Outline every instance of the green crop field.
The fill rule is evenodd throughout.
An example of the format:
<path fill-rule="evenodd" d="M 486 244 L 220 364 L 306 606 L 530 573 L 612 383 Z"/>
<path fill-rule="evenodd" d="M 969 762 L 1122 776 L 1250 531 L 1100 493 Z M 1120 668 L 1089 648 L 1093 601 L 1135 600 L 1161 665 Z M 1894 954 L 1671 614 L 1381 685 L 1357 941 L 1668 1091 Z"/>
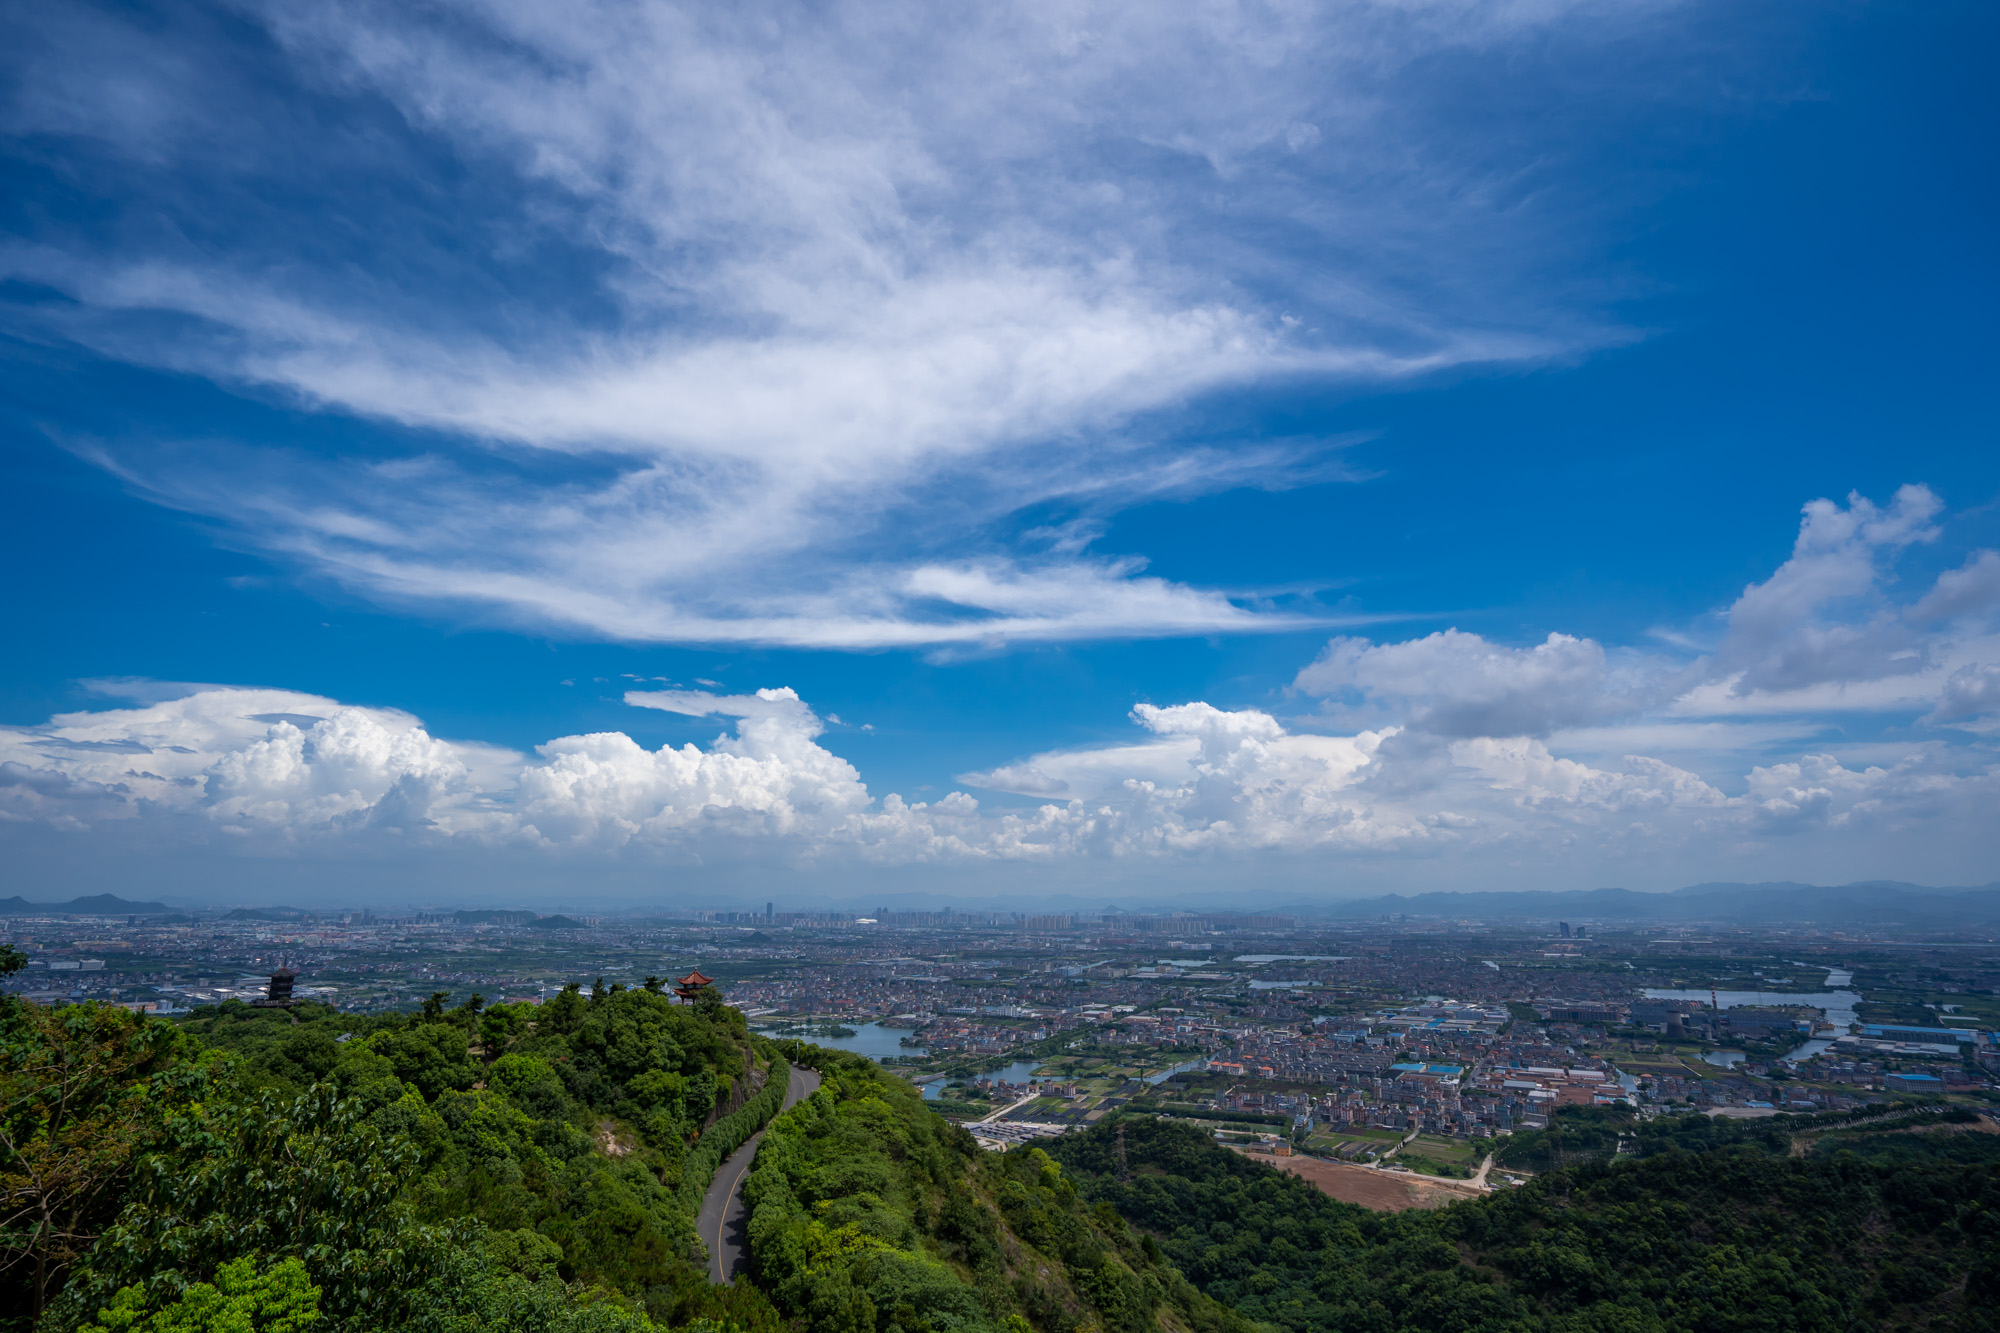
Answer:
<path fill-rule="evenodd" d="M 1420 1136 L 1404 1149 L 1404 1156 L 1419 1154 L 1435 1160 L 1461 1165 L 1476 1163 L 1484 1154 L 1480 1147 L 1470 1140 L 1461 1140 L 1426 1134 Z"/>

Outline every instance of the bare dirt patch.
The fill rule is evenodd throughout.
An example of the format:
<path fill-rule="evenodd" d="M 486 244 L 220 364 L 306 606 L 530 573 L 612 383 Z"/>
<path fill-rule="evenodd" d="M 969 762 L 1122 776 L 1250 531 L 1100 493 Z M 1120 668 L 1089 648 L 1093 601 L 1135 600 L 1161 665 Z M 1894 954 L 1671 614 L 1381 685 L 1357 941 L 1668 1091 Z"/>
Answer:
<path fill-rule="evenodd" d="M 1308 1180 L 1331 1197 L 1378 1211 L 1401 1211 L 1414 1208 L 1435 1208 L 1485 1193 L 1468 1187 L 1448 1185 L 1427 1178 L 1395 1172 L 1389 1172 L 1306 1157 L 1273 1157 L 1257 1154 L 1253 1159 Z"/>

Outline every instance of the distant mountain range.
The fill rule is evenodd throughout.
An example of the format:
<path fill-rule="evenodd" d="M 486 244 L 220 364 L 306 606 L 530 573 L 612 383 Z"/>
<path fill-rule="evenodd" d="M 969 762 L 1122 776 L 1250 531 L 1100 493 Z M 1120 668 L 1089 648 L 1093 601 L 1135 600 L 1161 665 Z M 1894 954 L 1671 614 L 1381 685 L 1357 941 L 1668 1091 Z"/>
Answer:
<path fill-rule="evenodd" d="M 1917 927 L 2000 926 L 2000 883 L 1977 887 L 1941 888 L 1891 881 L 1867 881 L 1833 887 L 1788 882 L 1699 884 L 1663 894 L 1614 888 L 1568 891 L 1434 892 L 1410 896 L 1390 895 L 1327 905 L 1326 915 L 1344 919 L 1388 915 L 1498 920 L 1523 918 L 1598 921 L 1689 923 L 1707 921 L 1748 924 L 1805 923 L 1827 926 L 1884 926 Z"/>
<path fill-rule="evenodd" d="M 131 902 L 109 893 L 75 898 L 67 903 L 47 904 L 30 903 L 18 896 L 0 899 L 0 916 L 78 915 L 89 916 L 139 915 L 154 916 L 171 914 L 175 911 L 158 902 Z"/>
<path fill-rule="evenodd" d="M 1641 892 L 1618 888 L 1560 891 L 1435 892 L 1316 903 L 1275 904 L 1267 910 L 1301 916 L 1351 920 L 1400 915 L 1420 918 L 1647 923 L 1810 924 L 1829 927 L 2000 928 L 2000 883 L 1972 887 L 1944 888 L 1893 881 L 1865 881 L 1832 887 L 1789 882 L 1699 884 L 1668 892 Z M 101 893 L 61 903 L 31 903 L 18 896 L 0 899 L 0 917 L 42 915 L 158 917 L 183 912 L 154 901 L 133 901 Z M 457 922 L 505 924 L 548 930 L 582 929 L 582 923 L 566 915 L 542 916 L 522 909 L 455 912 Z M 237 920 L 298 920 L 314 914 L 295 908 L 238 909 L 226 914 Z"/>

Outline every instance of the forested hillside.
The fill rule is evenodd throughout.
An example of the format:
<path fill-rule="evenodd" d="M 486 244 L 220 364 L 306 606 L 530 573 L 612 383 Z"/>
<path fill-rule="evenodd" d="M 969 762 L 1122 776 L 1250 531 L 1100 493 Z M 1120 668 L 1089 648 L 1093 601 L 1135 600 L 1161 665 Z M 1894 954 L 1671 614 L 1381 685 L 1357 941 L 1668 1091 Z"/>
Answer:
<path fill-rule="evenodd" d="M 1988 1134 L 1869 1134 L 1832 1130 L 1793 1156 L 1792 1135 L 1767 1121 L 1742 1129 L 1695 1116 L 1657 1124 L 1643 1152 L 1554 1172 L 1522 1188 L 1432 1212 L 1374 1213 L 1329 1199 L 1306 1182 L 1218 1147 L 1193 1128 L 1138 1117 L 1057 1141 L 1050 1151 L 1089 1200 L 1109 1205 L 1150 1234 L 1194 1285 L 1251 1320 L 1290 1330 L 1443 1333 L 1458 1330 L 1826 1331 L 1883 1328 L 1988 1330 L 2000 1324 L 2000 1136 Z"/>
<path fill-rule="evenodd" d="M 824 1077 L 820 1091 L 777 1118 L 767 1134 L 744 1194 L 752 1209 L 750 1236 L 757 1277 L 786 1313 L 825 1333 L 1000 1329 L 1074 1333 L 1096 1330 L 1249 1333 L 1245 1323 L 1192 1288 L 1145 1236 L 1132 1232 L 1114 1210 L 1090 1206 L 1055 1161 L 1035 1147 L 1000 1155 L 979 1150 L 970 1135 L 929 1111 L 912 1085 L 860 1057 L 787 1045 L 796 1058 L 811 1061 Z"/>
<path fill-rule="evenodd" d="M 861 1057 L 750 1037 L 739 1013 L 714 999 L 684 1007 L 658 989 L 570 989 L 543 1006 L 426 1005 L 421 1014 L 358 1018 L 307 1005 L 288 1012 L 225 1004 L 176 1027 L 93 1004 L 52 1009 L 7 1001 L 0 1015 L 6 1123 L 0 1166 L 13 1205 L 5 1231 L 9 1326 L 58 1333 L 286 1333 L 380 1330 L 776 1333 L 786 1327 L 842 1333 L 1249 1333 L 1249 1325 L 1201 1293 L 1109 1207 L 1092 1207 L 1044 1153 L 990 1154 L 925 1106 L 914 1087 Z M 747 1183 L 754 1281 L 711 1287 L 692 1223 L 716 1164 L 776 1111 L 791 1058 L 822 1070 L 821 1090 L 773 1122 Z"/>
<path fill-rule="evenodd" d="M 0 1177 L 7 1189 L 5 1292 L 10 1326 L 50 1330 L 205 1328 L 227 1308 L 241 1307 L 255 1329 L 620 1329 L 714 1317 L 748 1328 L 776 1327 L 777 1318 L 756 1290 L 709 1288 L 692 1221 L 715 1164 L 774 1112 L 785 1082 L 785 1060 L 718 1000 L 681 1006 L 652 983 L 641 989 L 572 987 L 543 1006 L 426 1005 L 421 1014 L 358 1019 L 306 1004 L 289 1013 L 230 1003 L 177 1027 L 93 1004 L 51 1009 L 5 1000 L 0 1033 Z"/>

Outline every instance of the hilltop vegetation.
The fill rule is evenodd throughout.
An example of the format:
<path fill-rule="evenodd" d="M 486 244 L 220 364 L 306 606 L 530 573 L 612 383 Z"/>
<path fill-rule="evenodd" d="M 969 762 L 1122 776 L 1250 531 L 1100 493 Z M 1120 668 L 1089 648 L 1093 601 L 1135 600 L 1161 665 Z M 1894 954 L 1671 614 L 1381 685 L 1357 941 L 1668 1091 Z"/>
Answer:
<path fill-rule="evenodd" d="M 793 1046 L 794 1058 L 811 1061 L 824 1077 L 819 1091 L 776 1119 L 767 1134 L 744 1195 L 752 1211 L 749 1231 L 757 1278 L 786 1313 L 825 1333 L 1009 1330 L 1078 1333 L 1095 1330 L 1249 1333 L 1243 1322 L 1193 1289 L 1147 1237 L 1134 1233 L 1112 1209 L 1091 1207 L 1051 1157 L 1034 1147 L 1002 1156 L 982 1151 L 968 1133 L 929 1111 L 912 1085 L 858 1056 Z"/>
<path fill-rule="evenodd" d="M 1858 1134 L 1845 1145 L 1829 1139 L 1794 1157 L 1790 1133 L 1765 1121 L 1743 1128 L 1686 1116 L 1656 1124 L 1646 1153 L 1552 1172 L 1519 1189 L 1429 1212 L 1378 1214 L 1332 1200 L 1306 1183 L 1218 1147 L 1193 1128 L 1142 1118 L 1124 1120 L 1126 1175 L 1121 1180 L 1115 1126 L 1060 1140 L 1050 1151 L 1089 1199 L 1109 1205 L 1146 1232 L 1199 1289 L 1252 1320 L 1290 1330 L 1447 1333 L 1451 1330 L 1687 1330 L 1993 1329 L 2000 1285 L 2000 1136 L 1987 1134 Z"/>
<path fill-rule="evenodd" d="M 925 1106 L 914 1087 L 861 1057 L 751 1037 L 738 1013 L 716 1001 L 682 1007 L 652 989 L 571 989 L 541 1007 L 427 1004 L 422 1013 L 359 1019 L 307 1004 L 289 1013 L 225 1003 L 175 1027 L 95 1004 L 50 1009 L 8 1001 L 0 1015 L 0 1082 L 9 1116 L 0 1166 L 10 1198 L 42 1197 L 49 1226 L 18 1206 L 5 1229 L 10 1326 L 52 1333 L 329 1333 L 368 1330 L 635 1333 L 666 1326 L 706 1333 L 1104 1333 L 1250 1333 L 1247 1324 L 1202 1294 L 1110 1208 L 1092 1207 L 1045 1153 L 990 1154 Z M 821 1091 L 774 1122 L 747 1186 L 754 1281 L 712 1288 L 691 1223 L 716 1164 L 776 1110 L 791 1058 L 823 1071 Z"/>
<path fill-rule="evenodd" d="M 270 1309 L 246 1328 L 633 1329 L 709 1316 L 748 1329 L 776 1328 L 777 1318 L 754 1288 L 710 1289 L 692 1220 L 714 1166 L 774 1111 L 785 1082 L 785 1059 L 748 1034 L 740 1014 L 715 1000 L 684 1007 L 657 990 L 597 986 L 588 996 L 574 986 L 543 1006 L 426 1005 L 422 1013 L 359 1019 L 308 1004 L 289 1014 L 230 1002 L 177 1027 L 91 1004 L 49 1009 L 8 1000 L 0 1017 L 0 1094 L 6 1117 L 0 1169 L 11 1202 L 4 1232 L 7 1315 L 49 1330 L 204 1328 L 224 1308 Z"/>

